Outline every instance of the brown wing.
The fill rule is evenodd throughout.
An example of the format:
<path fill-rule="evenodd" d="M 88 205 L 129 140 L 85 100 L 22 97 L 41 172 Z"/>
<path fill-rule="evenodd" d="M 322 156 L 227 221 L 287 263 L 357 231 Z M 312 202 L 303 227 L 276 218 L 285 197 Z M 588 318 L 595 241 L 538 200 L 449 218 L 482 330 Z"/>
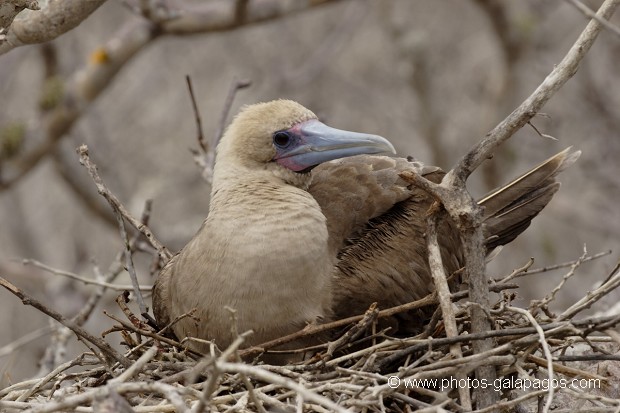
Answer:
<path fill-rule="evenodd" d="M 344 159 L 319 166 L 309 191 L 317 200 L 327 218 L 331 249 L 336 248 L 338 259 L 334 274 L 333 307 L 337 319 L 364 313 L 373 302 L 377 302 L 380 309 L 416 300 L 427 295 L 433 288 L 427 261 L 426 241 L 424 237 L 426 213 L 433 200 L 420 188 L 409 186 L 398 176 L 403 170 L 412 170 L 438 183 L 444 174 L 439 168 L 426 166 L 400 158 L 390 158 L 366 155 Z M 444 223 L 439 237 L 447 269 L 451 272 L 461 267 L 461 260 L 457 232 L 452 230 L 449 223 Z M 426 317 L 417 312 L 397 317 L 396 323 L 418 330 Z M 456 256 L 450 251 L 456 250 Z"/>
<path fill-rule="evenodd" d="M 434 200 L 420 188 L 414 188 L 410 197 L 406 200 L 397 204 L 385 214 L 371 221 L 361 236 L 351 240 L 340 253 L 335 275 L 334 300 L 334 307 L 336 315 L 341 318 L 363 313 L 372 302 L 377 302 L 379 307 L 383 309 L 417 300 L 432 292 L 434 288 L 428 264 L 428 251 L 425 237 L 427 212 Z M 447 275 L 462 267 L 462 256 L 458 232 L 452 228 L 450 222 L 446 220 L 440 225 L 438 238 Z M 399 314 L 388 321 L 389 324 L 401 333 L 418 331 L 432 313 L 432 309 Z M 444 174 L 439 171 L 424 176 L 432 181 L 439 182 Z"/>
<path fill-rule="evenodd" d="M 324 172 L 320 187 L 328 188 L 317 199 L 325 211 L 331 236 L 334 230 L 333 246 L 339 246 L 338 263 L 335 269 L 333 313 L 339 318 L 362 314 L 373 302 L 377 302 L 380 308 L 388 308 L 422 298 L 434 289 L 428 265 L 425 235 L 426 227 L 426 213 L 433 201 L 427 193 L 416 187 L 406 187 L 391 174 L 399 175 L 399 168 L 412 168 L 434 182 L 440 182 L 444 173 L 437 168 L 408 163 L 403 159 L 393 159 L 398 170 L 382 173 L 382 169 L 353 164 L 361 161 L 388 165 L 374 160 L 378 157 L 366 156 L 346 161 L 346 179 L 341 181 L 337 173 L 328 173 L 332 167 Z M 488 249 L 508 243 L 529 226 L 531 220 L 545 207 L 559 187 L 555 177 L 578 158 L 580 152 L 571 152 L 570 148 L 544 162 L 478 202 L 485 207 L 485 231 Z M 463 264 L 459 234 L 449 221 L 445 220 L 440 226 L 438 236 L 445 268 L 448 275 L 460 268 Z M 403 333 L 417 333 L 430 313 L 426 311 L 414 311 L 396 316 L 388 323 Z M 366 209 L 355 207 L 365 199 L 372 206 Z M 357 193 L 355 184 L 363 186 Z"/>
<path fill-rule="evenodd" d="M 334 256 L 341 250 L 347 240 L 355 237 L 363 231 L 370 220 L 387 212 L 397 203 L 406 200 L 411 194 L 411 187 L 398 174 L 409 169 L 421 174 L 439 169 L 435 167 L 427 167 L 418 162 L 411 162 L 405 159 L 380 156 L 361 155 L 328 162 L 317 166 L 313 172 L 312 184 L 308 190 L 318 202 L 327 220 L 330 250 Z"/>

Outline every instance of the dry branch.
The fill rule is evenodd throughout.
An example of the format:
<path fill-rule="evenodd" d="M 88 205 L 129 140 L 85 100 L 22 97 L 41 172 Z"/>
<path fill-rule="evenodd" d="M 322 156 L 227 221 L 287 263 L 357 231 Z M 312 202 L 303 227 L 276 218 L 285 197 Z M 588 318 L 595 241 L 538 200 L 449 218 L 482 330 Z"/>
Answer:
<path fill-rule="evenodd" d="M 173 256 L 169 251 L 154 235 L 147 225 L 142 222 L 131 215 L 118 199 L 110 191 L 105 185 L 98 173 L 97 166 L 90 161 L 87 145 L 82 145 L 76 150 L 80 157 L 80 163 L 86 167 L 97 188 L 98 193 L 106 199 L 114 211 L 116 211 L 125 219 L 137 230 L 143 234 L 151 245 L 155 248 L 163 259 L 167 261 Z"/>
<path fill-rule="evenodd" d="M 609 30 L 619 36 L 620 36 L 620 28 L 616 26 L 611 23 L 607 19 L 597 15 L 597 13 L 582 2 L 578 0 L 565 0 L 576 8 L 580 11 L 589 19 L 594 19 L 604 26 L 608 30 Z"/>
<path fill-rule="evenodd" d="M 620 322 L 620 315 L 579 320 L 555 321 L 529 320 L 533 327 L 522 327 L 522 309 L 515 318 L 513 309 L 505 306 L 496 315 L 505 319 L 505 328 L 485 333 L 511 338 L 501 345 L 479 354 L 472 353 L 472 340 L 481 339 L 484 335 L 462 334 L 456 337 L 412 338 L 396 339 L 383 337 L 375 344 L 367 344 L 353 353 L 331 346 L 335 357 L 327 363 L 304 363 L 279 366 L 242 364 L 228 361 L 243 341 L 242 336 L 219 356 L 213 354 L 196 363 L 183 352 L 178 351 L 178 343 L 155 340 L 137 345 L 126 354 L 134 360 L 131 365 L 121 371 L 116 370 L 116 378 L 106 381 L 101 379 L 107 370 L 91 355 L 62 365 L 41 379 L 16 384 L 0 392 L 0 407 L 35 412 L 54 412 L 64 410 L 89 411 L 107 398 L 116 398 L 115 406 L 122 406 L 126 411 L 145 412 L 168 411 L 200 411 L 207 405 L 213 412 L 234 409 L 256 410 L 292 409 L 296 408 L 306 411 L 360 411 L 367 410 L 405 411 L 408 405 L 429 409 L 446 409 L 462 411 L 453 394 L 447 391 L 455 385 L 441 389 L 438 384 L 414 387 L 404 384 L 408 380 L 437 379 L 439 383 L 452 377 L 470 377 L 468 373 L 481 366 L 491 366 L 503 372 L 500 379 L 505 380 L 516 371 L 521 379 L 533 379 L 550 366 L 541 339 L 543 333 L 549 354 L 555 354 L 570 342 L 588 343 L 582 337 Z M 564 389 L 556 389 L 555 401 L 562 397 L 582 398 L 586 404 L 582 408 L 617 407 L 620 401 L 608 396 L 601 386 L 602 393 L 591 394 Z M 535 407 L 537 398 L 550 390 L 531 389 L 508 399 L 506 393 L 498 405 L 477 411 L 488 412 L 499 406 L 506 408 L 517 405 Z M 551 363 L 555 378 L 597 380 L 601 384 L 605 378 L 576 367 L 559 365 L 555 356 Z M 401 351 L 416 347 L 410 364 L 406 361 L 389 369 L 382 368 L 385 362 Z M 461 326 L 470 322 L 466 312 L 461 311 L 468 305 L 455 303 L 459 314 L 466 315 L 455 319 Z M 122 321 L 126 334 L 145 335 L 146 331 Z M 464 352 L 463 357 L 455 358 L 450 356 L 450 344 L 460 343 Z M 350 333 L 334 341 L 347 342 L 354 338 Z M 597 346 L 610 342 L 598 334 Z M 71 369 L 81 365 L 83 371 L 71 374 Z M 61 381 L 66 384 L 61 390 L 53 383 Z M 595 357 L 599 355 L 583 353 L 583 357 Z M 613 346 L 609 348 L 613 353 L 619 346 Z M 389 384 L 398 379 L 398 385 Z M 203 380 L 192 379 L 202 376 Z"/>
<path fill-rule="evenodd" d="M 239 14 L 235 1 L 225 0 L 208 1 L 191 5 L 181 2 L 177 10 L 166 10 L 166 14 L 154 20 L 145 19 L 142 14 L 129 22 L 112 35 L 108 42 L 93 52 L 87 65 L 79 69 L 69 78 L 62 81 L 64 91 L 59 103 L 46 113 L 35 130 L 27 131 L 26 136 L 37 136 L 37 145 L 20 155 L 4 162 L 0 177 L 0 191 L 9 188 L 34 169 L 42 159 L 51 153 L 61 139 L 70 131 L 74 124 L 113 80 L 122 67 L 148 45 L 161 36 L 170 35 L 187 35 L 235 30 L 241 27 L 273 20 L 331 3 L 335 3 L 340 0 L 263 0 L 251 2 L 243 16 L 243 20 L 238 20 Z M 98 4 L 102 1 L 74 1 L 68 2 L 49 2 L 49 4 L 67 3 L 72 7 L 81 3 Z M 0 55 L 14 47 L 6 41 L 0 44 Z M 37 33 L 43 42 L 47 39 L 46 33 Z M 30 16 L 24 20 L 24 26 L 29 26 Z M 36 27 L 45 30 L 45 25 Z M 86 14 L 75 14 L 84 18 Z"/>
<path fill-rule="evenodd" d="M 24 45 L 48 42 L 76 27 L 107 0 L 65 0 L 63 1 L 48 1 L 42 2 L 45 6 L 41 8 L 30 7 L 22 12 L 9 24 L 0 20 L 0 27 L 7 27 L 8 31 L 4 39 L 0 40 L 0 56 L 16 47 Z M 27 1 L 23 3 L 38 3 L 35 1 Z"/>
<path fill-rule="evenodd" d="M 20 299 L 24 305 L 29 305 L 49 316 L 74 332 L 78 336 L 89 342 L 99 348 L 103 354 L 104 359 L 114 362 L 119 362 L 125 366 L 129 366 L 130 362 L 125 357 L 121 355 L 115 350 L 105 341 L 92 335 L 72 320 L 69 320 L 60 314 L 44 305 L 28 295 L 4 278 L 0 277 L 0 285 L 9 291 Z"/>
<path fill-rule="evenodd" d="M 467 192 L 466 181 L 470 174 L 486 160 L 492 156 L 496 148 L 508 139 L 535 116 L 549 99 L 575 74 L 580 63 L 596 39 L 603 26 L 596 20 L 592 19 L 564 58 L 533 93 L 515 110 L 463 156 L 454 168 L 448 172 L 440 184 L 435 184 L 413 174 L 404 174 L 403 178 L 421 185 L 441 203 L 452 220 L 460 230 L 466 264 L 465 273 L 469 283 L 470 298 L 475 305 L 471 307 L 472 311 L 471 330 L 474 334 L 493 329 L 487 314 L 490 305 L 486 273 L 484 240 L 482 230 L 482 213 L 474 198 Z M 477 398 L 479 409 L 491 406 L 497 402 L 497 395 L 491 389 L 479 389 Z M 600 8 L 597 14 L 600 18 L 609 19 L 620 1 L 616 0 L 606 0 Z M 497 377 L 493 368 L 481 367 L 477 372 L 477 378 L 491 382 Z M 474 342 L 474 352 L 482 353 L 494 347 L 493 340 Z"/>

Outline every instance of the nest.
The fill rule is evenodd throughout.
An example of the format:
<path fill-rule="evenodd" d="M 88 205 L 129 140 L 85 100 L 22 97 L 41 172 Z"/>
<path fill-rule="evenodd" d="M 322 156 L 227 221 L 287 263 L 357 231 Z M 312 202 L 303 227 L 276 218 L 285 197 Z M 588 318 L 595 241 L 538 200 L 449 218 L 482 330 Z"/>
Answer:
<path fill-rule="evenodd" d="M 103 338 L 89 336 L 72 320 L 65 320 L 49 309 L 41 309 L 62 323 L 65 335 L 73 333 L 93 350 L 57 366 L 44 376 L 14 384 L 0 391 L 1 411 L 55 412 L 66 411 L 89 412 L 128 412 L 277 411 L 358 412 L 465 411 L 477 406 L 481 397 L 495 397 L 495 404 L 475 411 L 533 411 L 537 405 L 545 411 L 573 411 L 576 402 L 589 411 L 605 412 L 620 411 L 618 334 L 613 328 L 620 320 L 617 314 L 576 319 L 577 315 L 594 304 L 620 284 L 620 273 L 617 269 L 599 286 L 560 314 L 553 314 L 547 306 L 583 262 L 601 255 L 589 257 L 584 254 L 579 260 L 562 265 L 569 269 L 555 289 L 525 309 L 512 306 L 514 278 L 546 270 L 529 270 L 529 264 L 500 280 L 490 280 L 490 289 L 500 293 L 499 300 L 487 310 L 495 329 L 482 334 L 471 334 L 471 304 L 466 301 L 466 291 L 452 294 L 453 314 L 449 315 L 458 329 L 458 335 L 446 334 L 446 316 L 442 317 L 435 294 L 402 306 L 380 311 L 373 306 L 362 316 L 307 328 L 294 334 L 257 347 L 243 348 L 245 333 L 221 353 L 213 346 L 210 354 L 201 355 L 189 349 L 187 341 L 179 342 L 166 336 L 165 330 L 157 331 L 130 311 L 125 293 L 117 300 L 128 320 L 113 316 L 116 326 L 103 333 Z M 414 337 L 396 338 L 377 328 L 379 319 L 399 312 L 429 306 L 438 308 L 423 332 Z M 306 360 L 286 365 L 269 365 L 260 361 L 260 354 L 301 337 L 321 334 L 328 330 L 339 331 L 334 340 L 311 349 L 287 350 L 288 353 L 307 354 Z M 4 280 L 2 284 L 29 305 L 43 306 Z M 475 374 L 482 369 L 492 369 L 495 379 L 487 383 Z M 482 351 L 475 344 L 488 337 L 494 339 L 495 347 Z M 126 351 L 120 355 L 109 343 L 118 342 L 119 333 Z"/>

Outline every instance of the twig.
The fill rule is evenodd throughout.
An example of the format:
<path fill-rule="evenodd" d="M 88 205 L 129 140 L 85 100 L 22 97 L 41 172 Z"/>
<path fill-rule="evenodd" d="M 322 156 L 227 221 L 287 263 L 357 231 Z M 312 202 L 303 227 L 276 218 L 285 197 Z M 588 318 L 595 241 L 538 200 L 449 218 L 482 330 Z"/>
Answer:
<path fill-rule="evenodd" d="M 111 380 L 107 383 L 112 384 L 120 383 L 124 382 L 138 374 L 153 357 L 157 354 L 158 350 L 158 346 L 152 346 L 137 360 L 128 368 L 121 374 L 115 378 Z"/>
<path fill-rule="evenodd" d="M 553 290 L 540 300 L 534 300 L 530 305 L 530 310 L 535 311 L 541 308 L 546 308 L 550 302 L 554 300 L 556 295 L 569 279 L 574 275 L 577 268 L 581 265 L 583 261 L 587 256 L 587 250 L 585 244 L 583 250 L 583 255 L 573 264 L 568 272 L 564 275 L 559 283 Z"/>
<path fill-rule="evenodd" d="M 132 216 L 120 202 L 109 190 L 105 185 L 98 173 L 96 165 L 90 161 L 87 145 L 82 145 L 76 149 L 80 157 L 80 163 L 86 167 L 97 188 L 98 192 L 109 202 L 113 209 L 118 211 L 129 223 L 146 237 L 149 242 L 159 253 L 163 259 L 168 260 L 173 256 L 166 247 L 161 244 L 147 226 Z"/>
<path fill-rule="evenodd" d="M 33 298 L 29 296 L 5 279 L 0 276 L 0 285 L 9 291 L 20 299 L 24 305 L 29 305 L 35 308 L 54 319 L 74 332 L 78 336 L 91 343 L 100 349 L 105 359 L 109 361 L 115 361 L 126 367 L 130 366 L 131 362 L 115 350 L 103 340 L 92 335 L 85 330 L 72 320 L 68 320 L 63 316 L 55 311 L 45 306 Z"/>
<path fill-rule="evenodd" d="M 543 349 L 547 363 L 546 366 L 548 374 L 549 383 L 548 390 L 548 396 L 543 409 L 543 413 L 548 413 L 551 407 L 555 390 L 553 385 L 554 379 L 553 360 L 549 346 L 545 338 L 545 334 L 543 330 L 532 314 L 528 311 L 517 307 L 507 307 L 508 310 L 523 315 L 532 325 L 536 330 L 539 337 L 539 342 Z"/>
<path fill-rule="evenodd" d="M 223 135 L 227 119 L 235 97 L 238 91 L 247 88 L 251 85 L 251 81 L 246 79 L 240 79 L 234 78 L 227 95 L 219 121 L 217 130 L 214 137 L 213 146 L 216 147 Z"/>
<path fill-rule="evenodd" d="M 160 335 L 151 331 L 138 328 L 124 321 L 104 310 L 103 314 L 113 319 L 121 325 L 125 329 L 136 333 L 141 335 L 146 336 L 165 343 L 179 348 L 184 348 L 179 342 Z M 197 355 L 201 355 L 199 353 L 190 351 Z"/>
<path fill-rule="evenodd" d="M 216 389 L 216 386 L 222 372 L 218 368 L 215 362 L 214 354 L 212 354 L 211 359 L 206 360 L 199 363 L 194 370 L 197 372 L 201 371 L 205 366 L 210 366 L 210 374 L 203 385 L 203 390 L 197 404 L 193 407 L 193 413 L 199 413 L 203 411 L 205 407 L 210 405 L 211 398 Z M 241 345 L 244 340 L 240 335 L 230 345 L 227 350 L 231 350 L 225 356 L 220 354 L 220 359 L 224 360 L 228 357 Z M 195 381 L 190 379 L 190 382 Z"/>
<path fill-rule="evenodd" d="M 241 351 L 240 354 L 243 358 L 254 356 L 264 352 L 265 350 L 276 347 L 306 337 L 310 337 L 321 333 L 357 322 L 363 319 L 364 315 L 360 315 L 343 319 L 328 323 L 317 325 L 309 325 L 299 331 L 277 339 L 257 345 Z M 380 311 L 377 316 L 378 318 L 391 316 L 398 313 L 437 304 L 437 300 L 434 295 L 429 295 L 421 299 L 403 305 Z"/>
<path fill-rule="evenodd" d="M 195 117 L 195 120 L 197 128 L 197 140 L 201 149 L 205 153 L 207 153 L 209 149 L 207 143 L 206 145 L 202 127 L 202 123 L 200 113 L 196 101 L 192 83 L 190 75 L 186 75 L 186 81 Z"/>
<path fill-rule="evenodd" d="M 21 261 L 23 265 L 31 265 L 38 268 L 55 275 L 65 276 L 66 277 L 83 283 L 89 285 L 94 285 L 116 291 L 132 290 L 133 286 L 131 285 L 122 285 L 90 279 L 71 272 L 54 268 L 33 259 L 23 259 Z M 153 288 L 150 286 L 142 286 L 139 288 L 143 291 L 149 291 Z"/>
<path fill-rule="evenodd" d="M 531 120 L 527 122 L 528 125 L 534 129 L 534 130 L 540 137 L 548 139 L 555 141 L 558 141 L 558 139 L 548 134 L 543 133 L 533 124 Z"/>
<path fill-rule="evenodd" d="M 84 353 L 76 358 L 62 364 L 58 366 L 52 371 L 45 376 L 38 380 L 36 384 L 29 389 L 18 397 L 16 401 L 23 401 L 27 400 L 30 396 L 34 394 L 44 386 L 48 383 L 54 379 L 61 373 L 73 367 L 78 365 L 82 366 L 86 365 L 84 358 Z M 90 365 L 96 364 L 91 362 Z"/>
<path fill-rule="evenodd" d="M 156 393 L 164 395 L 171 403 L 176 412 L 183 413 L 189 412 L 186 405 L 180 394 L 185 389 L 158 382 L 127 382 L 114 385 L 99 387 L 84 393 L 69 396 L 55 402 L 49 403 L 43 405 L 38 403 L 30 409 L 25 411 L 28 413 L 49 413 L 61 411 L 73 410 L 74 407 L 83 405 L 103 396 L 107 396 L 109 390 L 112 389 L 120 394 L 131 393 Z M 155 411 L 151 405 L 149 411 Z"/>
<path fill-rule="evenodd" d="M 321 357 L 321 362 L 325 362 L 331 359 L 336 350 L 351 342 L 356 340 L 372 323 L 376 321 L 378 313 L 379 312 L 375 303 L 373 303 L 364 315 L 364 317 L 356 324 L 342 335 L 336 340 L 329 343 L 326 352 Z"/>
<path fill-rule="evenodd" d="M 240 363 L 234 363 L 218 362 L 218 368 L 222 371 L 230 373 L 242 373 L 259 380 L 280 385 L 292 390 L 301 395 L 305 400 L 316 403 L 334 412 L 346 413 L 347 410 L 325 397 L 318 394 L 291 380 L 265 370 L 259 367 Z"/>
<path fill-rule="evenodd" d="M 575 7 L 585 15 L 588 19 L 594 19 L 604 26 L 607 29 L 619 36 L 620 36 L 620 28 L 616 26 L 611 23 L 607 19 L 600 16 L 586 5 L 582 2 L 578 0 L 564 0 L 566 1 Z"/>
<path fill-rule="evenodd" d="M 4 357 L 10 354 L 19 349 L 26 344 L 38 339 L 48 334 L 54 330 L 53 326 L 47 325 L 36 330 L 32 331 L 13 341 L 1 347 L 0 348 L 0 358 Z"/>
<path fill-rule="evenodd" d="M 118 224 L 121 237 L 123 244 L 123 252 L 125 260 L 125 265 L 130 277 L 132 283 L 134 294 L 138 303 L 141 315 L 147 320 L 154 325 L 156 325 L 155 321 L 148 313 L 148 311 L 144 303 L 134 264 L 133 265 L 132 249 L 128 235 L 125 226 L 124 220 L 120 209 L 111 204 Z"/>
<path fill-rule="evenodd" d="M 515 278 L 519 278 L 525 276 L 547 272 L 558 269 L 563 268 L 571 267 L 573 265 L 579 260 L 583 263 L 591 261 L 611 254 L 612 253 L 611 249 L 606 251 L 600 252 L 591 256 L 588 256 L 582 259 L 574 260 L 558 264 L 543 267 L 530 270 L 529 267 L 529 262 L 523 267 L 514 270 L 511 274 L 506 276 L 500 280 L 495 282 L 502 284 Z M 533 264 L 533 258 L 531 258 L 532 262 Z"/>
<path fill-rule="evenodd" d="M 194 156 L 194 160 L 201 170 L 201 174 L 203 178 L 208 184 L 212 183 L 214 163 L 215 163 L 215 149 L 223 134 L 227 118 L 235 96 L 239 90 L 249 87 L 252 83 L 248 80 L 239 80 L 234 78 L 225 101 L 221 116 L 214 139 L 211 142 L 207 143 L 203 134 L 199 112 L 190 78 L 186 76 L 189 91 L 195 116 L 198 132 L 198 138 L 199 150 L 191 150 Z"/>
<path fill-rule="evenodd" d="M 525 274 L 529 268 L 533 265 L 534 261 L 534 257 L 531 257 L 525 265 L 516 269 L 510 274 L 506 276 L 500 280 L 494 280 L 496 283 L 501 284 L 505 283 L 513 279 Z"/>
<path fill-rule="evenodd" d="M 495 405 L 473 411 L 472 413 L 488 413 L 498 411 L 510 411 L 508 409 L 530 399 L 546 394 L 548 390 L 536 390 L 538 391 L 531 392 L 511 400 L 504 402 L 500 402 Z"/>
<path fill-rule="evenodd" d="M 577 314 L 593 305 L 597 301 L 611 291 L 620 286 L 620 269 L 610 278 L 599 287 L 594 290 L 587 293 L 587 295 L 572 305 L 561 314 L 557 319 L 560 320 L 565 320 L 573 318 Z"/>

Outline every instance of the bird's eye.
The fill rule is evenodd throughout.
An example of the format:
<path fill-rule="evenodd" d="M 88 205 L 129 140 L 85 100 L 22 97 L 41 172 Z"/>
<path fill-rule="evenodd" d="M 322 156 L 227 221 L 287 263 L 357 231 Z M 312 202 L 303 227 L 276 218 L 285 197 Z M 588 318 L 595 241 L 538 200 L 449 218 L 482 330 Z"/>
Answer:
<path fill-rule="evenodd" d="M 279 131 L 281 132 L 276 132 L 273 136 L 273 143 L 277 146 L 281 148 L 285 148 L 286 147 L 290 144 L 291 140 L 291 138 L 290 134 L 284 131 Z"/>

